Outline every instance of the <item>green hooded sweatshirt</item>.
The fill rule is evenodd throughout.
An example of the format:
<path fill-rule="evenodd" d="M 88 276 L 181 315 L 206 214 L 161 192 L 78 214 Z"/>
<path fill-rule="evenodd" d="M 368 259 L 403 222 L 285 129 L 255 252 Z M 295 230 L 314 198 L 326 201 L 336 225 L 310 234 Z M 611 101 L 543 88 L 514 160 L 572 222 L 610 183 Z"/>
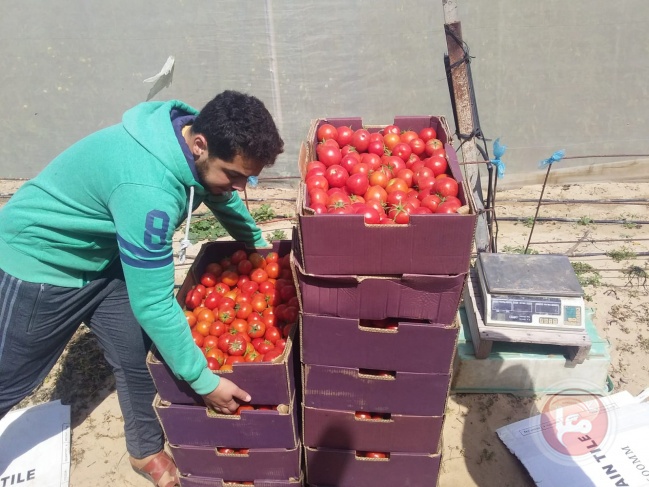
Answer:
<path fill-rule="evenodd" d="M 206 359 L 193 341 L 185 316 L 174 295 L 173 233 L 188 213 L 189 188 L 194 187 L 194 209 L 204 202 L 234 238 L 257 247 L 267 245 L 259 229 L 236 192 L 219 196 L 210 195 L 197 180 L 193 164 L 183 152 L 183 144 L 172 124 L 172 115 L 197 115 L 195 109 L 179 101 L 145 102 L 125 112 L 121 123 L 96 132 L 81 140 L 59 155 L 36 177 L 25 183 L 0 211 L 0 268 L 23 281 L 69 287 L 82 287 L 120 257 L 131 305 L 136 318 L 176 375 L 189 383 L 198 394 L 211 393 L 219 383 L 219 377 L 208 369 Z"/>

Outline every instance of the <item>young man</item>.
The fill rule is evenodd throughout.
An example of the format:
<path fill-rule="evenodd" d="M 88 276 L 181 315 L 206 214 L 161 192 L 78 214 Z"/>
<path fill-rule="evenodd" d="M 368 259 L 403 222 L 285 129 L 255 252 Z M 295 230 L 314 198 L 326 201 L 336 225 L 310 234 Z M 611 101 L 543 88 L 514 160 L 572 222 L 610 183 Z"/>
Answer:
<path fill-rule="evenodd" d="M 126 443 L 133 467 L 162 487 L 177 485 L 177 468 L 163 450 L 163 434 L 151 404 L 156 391 L 144 361 L 152 340 L 176 375 L 189 383 L 210 408 L 229 414 L 251 397 L 228 379 L 220 378 L 207 368 L 206 359 L 193 341 L 184 314 L 174 298 L 174 272 L 172 242 L 174 230 L 203 201 L 233 237 L 255 248 L 268 245 L 235 190 L 244 190 L 248 177 L 257 175 L 283 151 L 283 142 L 269 112 L 257 98 L 228 90 L 216 96 L 199 112 L 180 101 L 143 103 L 125 112 L 121 123 L 99 131 L 79 141 L 53 160 L 38 176 L 24 184 L 0 211 L 0 418 L 27 395 L 46 377 L 82 321 L 92 330 L 114 372 L 119 401 L 125 423 Z"/>

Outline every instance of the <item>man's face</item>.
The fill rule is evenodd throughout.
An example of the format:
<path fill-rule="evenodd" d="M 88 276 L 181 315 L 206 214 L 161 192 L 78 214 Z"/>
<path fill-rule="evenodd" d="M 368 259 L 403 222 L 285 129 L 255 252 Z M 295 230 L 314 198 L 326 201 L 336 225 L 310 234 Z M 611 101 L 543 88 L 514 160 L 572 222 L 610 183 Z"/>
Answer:
<path fill-rule="evenodd" d="M 196 166 L 200 182 L 211 194 L 218 195 L 235 190 L 244 191 L 249 176 L 258 176 L 262 169 L 256 167 L 250 160 L 246 159 L 239 155 L 235 156 L 231 163 L 215 157 L 209 157 L 203 155 L 196 160 Z M 203 154 L 207 154 L 206 150 Z"/>

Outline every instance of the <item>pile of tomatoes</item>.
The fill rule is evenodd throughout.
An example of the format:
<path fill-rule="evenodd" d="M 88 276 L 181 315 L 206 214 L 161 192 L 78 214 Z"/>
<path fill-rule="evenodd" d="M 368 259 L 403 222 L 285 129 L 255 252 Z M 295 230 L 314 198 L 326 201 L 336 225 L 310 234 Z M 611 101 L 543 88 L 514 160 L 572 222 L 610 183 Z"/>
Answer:
<path fill-rule="evenodd" d="M 257 252 L 248 253 L 244 250 L 237 250 L 232 255 L 208 264 L 198 283 L 189 290 L 185 298 L 185 313 L 194 341 L 207 358 L 208 367 L 212 370 L 231 370 L 234 363 L 272 361 L 283 354 L 287 339 L 298 321 L 299 304 L 290 266 L 290 254 L 280 257 L 275 251 L 263 256 Z"/>
<path fill-rule="evenodd" d="M 455 213 L 463 205 L 458 197 L 458 183 L 448 172 L 448 164 L 443 143 L 438 139 L 435 129 L 428 127 L 417 132 L 390 125 L 377 132 L 371 133 L 363 128 L 354 130 L 347 126 L 335 126 L 325 122 L 317 129 L 316 159 L 306 164 L 305 182 L 309 198 L 308 205 L 317 214 L 362 214 L 367 224 L 408 224 L 412 214 Z"/>

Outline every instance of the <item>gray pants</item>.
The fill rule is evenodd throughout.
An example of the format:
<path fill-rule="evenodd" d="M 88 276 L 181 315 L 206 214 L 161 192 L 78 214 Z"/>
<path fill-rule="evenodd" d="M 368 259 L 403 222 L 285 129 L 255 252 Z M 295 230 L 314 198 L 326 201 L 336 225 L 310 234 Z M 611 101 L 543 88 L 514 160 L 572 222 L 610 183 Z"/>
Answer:
<path fill-rule="evenodd" d="M 101 277 L 80 288 L 68 288 L 22 281 L 0 270 L 0 418 L 38 386 L 53 367 L 76 330 L 83 321 L 94 333 L 115 376 L 117 393 L 125 425 L 126 446 L 130 456 L 142 458 L 160 451 L 163 446 L 163 433 L 152 406 L 156 390 L 146 366 L 146 355 L 151 343 L 132 313 L 120 263 L 116 262 Z"/>

